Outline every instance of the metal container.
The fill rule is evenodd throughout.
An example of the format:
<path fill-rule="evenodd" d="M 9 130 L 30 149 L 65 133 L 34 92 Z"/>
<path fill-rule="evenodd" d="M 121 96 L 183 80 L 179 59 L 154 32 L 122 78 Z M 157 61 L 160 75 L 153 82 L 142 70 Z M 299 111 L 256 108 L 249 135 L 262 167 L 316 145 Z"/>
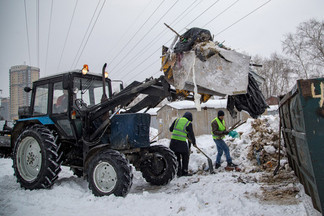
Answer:
<path fill-rule="evenodd" d="M 279 110 L 282 127 L 282 131 L 288 158 L 290 165 L 304 187 L 307 194 L 311 197 L 314 208 L 318 210 L 323 214 L 324 212 L 324 78 L 316 78 L 318 79 L 298 80 L 292 91 L 286 94 L 280 101 L 279 106 Z"/>
<path fill-rule="evenodd" d="M 146 147 L 150 146 L 149 136 L 150 126 L 150 115 L 146 113 L 136 113 L 134 114 L 119 114 L 114 116 L 111 121 L 111 133 L 110 138 L 111 148 L 116 149 L 128 149 Z"/>

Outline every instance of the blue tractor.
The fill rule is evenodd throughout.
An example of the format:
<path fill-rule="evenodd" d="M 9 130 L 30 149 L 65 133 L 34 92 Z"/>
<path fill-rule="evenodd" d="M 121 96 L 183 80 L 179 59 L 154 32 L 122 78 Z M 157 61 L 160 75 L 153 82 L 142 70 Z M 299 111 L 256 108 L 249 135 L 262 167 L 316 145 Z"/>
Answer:
<path fill-rule="evenodd" d="M 79 177 L 87 178 L 89 186 L 95 196 L 101 196 L 113 194 L 117 196 L 126 196 L 131 187 L 133 177 L 131 164 L 142 173 L 145 180 L 154 185 L 164 185 L 168 183 L 174 178 L 177 167 L 175 154 L 169 148 L 159 145 L 151 145 L 149 138 L 150 120 L 150 115 L 146 113 L 138 113 L 139 110 L 153 108 L 165 98 L 175 100 L 177 95 L 163 77 L 149 79 L 144 82 L 134 82 L 125 88 L 120 87 L 119 93 L 113 93 L 112 88 L 113 81 L 104 77 L 106 64 L 105 64 L 102 71 L 102 75 L 86 74 L 79 71 L 73 71 L 40 79 L 34 82 L 32 88 L 26 87 L 25 92 L 31 92 L 31 102 L 29 107 L 19 107 L 19 118 L 12 129 L 7 130 L 11 133 L 8 149 L 12 150 L 14 174 L 22 187 L 28 189 L 50 188 L 58 177 L 62 166 L 68 166 Z M 141 93 L 147 96 L 136 103 L 134 99 Z"/>

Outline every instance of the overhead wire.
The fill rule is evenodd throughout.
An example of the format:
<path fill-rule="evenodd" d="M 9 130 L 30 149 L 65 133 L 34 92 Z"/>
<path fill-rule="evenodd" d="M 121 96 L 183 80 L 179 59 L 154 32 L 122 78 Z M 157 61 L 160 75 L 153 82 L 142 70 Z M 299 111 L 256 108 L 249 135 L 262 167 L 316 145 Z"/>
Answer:
<path fill-rule="evenodd" d="M 85 33 L 79 47 L 74 59 L 71 65 L 70 69 L 71 71 L 74 66 L 75 68 L 75 62 L 78 56 L 82 46 L 87 35 L 94 17 L 100 4 L 100 1 L 98 1 L 98 3 L 95 9 L 91 19 L 89 23 Z"/>
<path fill-rule="evenodd" d="M 140 51 L 135 54 L 134 53 L 135 58 L 130 58 L 132 59 L 131 62 L 126 62 L 119 70 L 121 71 L 131 65 L 129 64 L 134 62 L 142 56 L 145 52 L 147 48 L 153 44 L 156 40 L 156 38 L 160 35 L 164 35 L 162 34 L 168 30 L 169 29 L 165 28 L 163 30 L 154 37 L 153 37 L 151 41 L 147 43 L 145 47 L 143 47 Z M 194 5 L 194 3 L 199 2 L 197 1 L 202 2 L 198 0 L 195 0 L 175 19 L 169 24 L 172 25 L 188 10 L 188 9 Z M 141 62 L 134 68 L 137 68 L 137 66 L 141 65 L 142 62 Z M 182 18 L 184 18 L 183 16 Z M 160 48 L 159 49 L 160 51 Z"/>
<path fill-rule="evenodd" d="M 53 0 L 51 0 L 50 16 L 49 25 L 48 35 L 47 46 L 46 52 L 45 63 L 45 76 L 47 72 L 48 53 L 49 49 L 50 36 L 51 28 L 52 20 L 53 4 Z"/>
<path fill-rule="evenodd" d="M 272 0 L 268 0 L 268 1 L 256 8 L 250 12 L 239 19 L 229 26 L 225 28 L 221 31 L 214 36 L 216 36 L 220 34 L 228 29 L 239 22 L 244 19 L 248 16 L 255 12 L 270 2 Z M 155 61 L 143 70 L 138 73 L 137 73 L 131 78 L 125 81 L 128 81 L 132 79 L 138 75 L 142 73 L 149 67 L 157 62 L 158 61 Z M 155 54 L 158 50 L 157 50 L 153 52 L 145 61 Z M 171 37 L 167 43 L 173 39 Z M 225 12 L 223 11 L 222 11 L 221 14 Z M 201 13 L 198 17 L 202 15 Z M 216 17 L 217 18 L 219 15 L 216 16 Z M 195 20 L 198 18 L 193 19 Z M 189 22 L 191 23 L 194 21 Z M 187 26 L 190 25 L 189 23 Z M 156 71 L 155 75 L 157 73 Z M 123 79 L 125 77 L 124 75 Z M 227 10 L 226 8 L 225 10 Z M 207 11 L 206 9 L 205 11 Z"/>
<path fill-rule="evenodd" d="M 150 67 L 155 64 L 159 61 L 161 60 L 159 59 L 156 60 L 141 71 L 138 73 L 134 75 L 134 76 L 127 80 L 125 81 L 128 82 L 130 80 L 134 79 L 137 75 L 142 73 L 148 69 Z"/>
<path fill-rule="evenodd" d="M 29 40 L 30 42 L 29 38 L 28 27 L 27 12 L 26 5 L 26 0 L 24 0 L 25 17 L 25 22 L 26 28 L 27 38 L 28 54 L 29 60 L 29 64 L 31 64 L 31 60 L 30 49 L 30 44 Z"/>
<path fill-rule="evenodd" d="M 218 0 L 216 1 L 209 6 L 201 13 L 195 18 L 184 27 L 181 31 L 185 29 L 185 28 L 191 24 L 205 13 L 212 8 L 215 4 L 219 2 L 221 0 Z M 155 52 L 151 54 L 150 57 L 156 53 L 157 52 L 159 51 L 157 50 L 155 51 L 153 51 Z M 169 39 L 166 43 L 167 43 L 173 39 L 173 37 Z M 145 59 L 145 60 L 140 63 L 142 63 L 148 60 L 148 58 Z M 139 73 L 137 73 L 137 75 L 141 73 L 144 72 L 142 71 Z"/>
<path fill-rule="evenodd" d="M 136 24 L 140 16 L 141 16 L 145 13 L 144 12 L 148 7 L 154 0 L 151 0 L 138 15 L 133 21 L 126 29 L 127 29 L 115 44 L 115 47 L 113 48 L 108 52 L 113 53 L 114 53 L 118 46 L 121 41 L 123 41 L 123 40 L 127 34 L 128 34 L 131 29 L 131 27 L 135 26 L 135 22 Z M 109 54 L 105 55 L 106 56 Z"/>
<path fill-rule="evenodd" d="M 121 57 L 121 60 L 112 68 L 112 72 L 124 59 L 126 59 L 127 56 L 137 47 L 139 43 L 143 41 L 143 40 L 153 29 L 153 28 L 157 26 L 157 25 L 161 20 L 161 19 L 165 17 L 165 15 L 169 13 L 172 9 L 179 1 L 180 0 L 176 0 L 174 4 L 169 8 L 167 10 L 160 18 L 149 30 L 149 31 L 145 33 L 143 37 L 139 40 L 138 41 L 122 59 Z"/>
<path fill-rule="evenodd" d="M 165 1 L 166 0 L 163 0 L 158 6 L 151 14 L 141 26 L 133 35 L 129 41 L 128 42 L 127 44 L 126 42 L 122 49 L 118 52 L 118 54 L 114 56 L 115 57 L 111 60 L 110 65 L 113 61 L 114 63 L 114 61 L 130 43 L 135 37 L 138 33 L 144 26 L 149 20 L 156 12 L 161 6 Z"/>
<path fill-rule="evenodd" d="M 216 36 L 222 33 L 233 26 L 247 17 L 261 8 L 270 2 L 272 0 L 268 0 L 268 1 L 256 8 L 244 16 L 233 23 L 229 26 L 225 28 L 219 32 L 214 36 Z"/>
<path fill-rule="evenodd" d="M 60 58 L 57 69 L 58 72 L 61 64 L 62 59 L 65 49 L 66 45 L 69 35 L 72 24 L 74 17 L 78 2 L 78 0 L 76 0 L 76 1 L 73 12 L 70 22 L 67 34 L 65 40 L 64 44 Z"/>
<path fill-rule="evenodd" d="M 97 22 L 103 8 L 106 2 L 106 0 L 104 0 L 104 2 L 101 7 L 99 12 L 93 25 L 89 34 L 85 43 L 81 52 L 77 61 L 76 62 L 76 66 L 77 64 L 78 63 L 80 59 L 87 44 L 90 37 Z"/>
<path fill-rule="evenodd" d="M 197 6 L 203 2 L 204 1 L 199 0 L 197 1 L 197 0 L 193 2 L 190 6 L 194 5 L 195 6 L 190 9 L 190 11 L 189 9 L 185 15 L 183 15 L 183 17 L 174 23 L 170 23 L 170 25 L 176 25 L 185 18 L 188 14 L 192 12 L 192 10 L 196 8 Z M 195 5 L 193 4 L 195 3 L 198 2 L 199 3 Z M 182 14 L 184 14 L 185 10 L 184 12 Z"/>
<path fill-rule="evenodd" d="M 39 38 L 40 34 L 39 36 L 39 0 L 37 0 L 36 3 L 36 32 L 37 30 L 36 34 L 36 38 L 37 50 L 37 65 L 39 68 L 39 55 L 40 49 L 39 51 L 40 46 L 39 48 L 40 43 Z"/>
<path fill-rule="evenodd" d="M 241 0 L 236 0 L 236 1 L 223 10 L 222 12 L 218 14 L 212 19 L 206 23 L 203 27 L 207 26 L 209 24 L 217 18 L 228 10 L 232 7 Z"/>
<path fill-rule="evenodd" d="M 193 20 L 187 25 L 181 30 L 183 30 L 195 21 L 206 12 L 209 10 L 221 0 L 218 0 L 216 1 L 211 5 L 207 8 Z"/>

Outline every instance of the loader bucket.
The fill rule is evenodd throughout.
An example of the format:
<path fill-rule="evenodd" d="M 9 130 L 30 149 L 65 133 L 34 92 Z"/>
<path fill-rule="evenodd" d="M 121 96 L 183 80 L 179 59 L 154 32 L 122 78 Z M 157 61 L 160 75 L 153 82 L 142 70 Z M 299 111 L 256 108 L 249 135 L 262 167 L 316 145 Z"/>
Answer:
<path fill-rule="evenodd" d="M 180 53 L 170 53 L 165 52 L 165 54 L 162 58 L 162 67 L 167 81 L 177 89 L 190 91 L 194 91 L 195 85 L 197 88 L 197 92 L 205 94 L 222 96 L 231 95 L 246 94 L 247 92 L 250 57 L 232 50 L 224 49 L 217 46 L 212 42 L 203 42 L 196 45 L 193 50 Z"/>

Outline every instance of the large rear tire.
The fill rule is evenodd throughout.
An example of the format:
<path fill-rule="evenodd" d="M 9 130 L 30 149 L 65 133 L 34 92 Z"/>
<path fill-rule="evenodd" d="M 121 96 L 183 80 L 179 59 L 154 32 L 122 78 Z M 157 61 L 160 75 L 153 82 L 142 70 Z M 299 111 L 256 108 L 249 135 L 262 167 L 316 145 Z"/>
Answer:
<path fill-rule="evenodd" d="M 177 162 L 176 157 L 172 150 L 164 146 L 160 145 L 155 145 L 157 146 L 152 146 L 147 149 L 149 153 L 141 164 L 140 169 L 145 180 L 150 183 L 154 185 L 165 185 L 169 183 L 174 177 L 176 172 L 177 166 Z"/>
<path fill-rule="evenodd" d="M 58 153 L 59 147 L 56 143 L 55 138 L 49 129 L 44 126 L 40 125 L 35 125 L 25 129 L 18 138 L 15 144 L 13 158 L 13 163 L 14 173 L 17 178 L 17 182 L 20 183 L 21 187 L 32 190 L 42 188 L 48 188 L 52 186 L 57 178 L 60 171 L 61 171 L 60 164 L 60 157 Z"/>
<path fill-rule="evenodd" d="M 131 187 L 133 177 L 130 165 L 124 156 L 117 151 L 108 149 L 107 150 L 101 151 L 91 158 L 89 163 L 88 176 L 89 187 L 92 191 L 95 196 L 102 196 L 109 195 L 113 194 L 117 196 L 121 196 L 125 197 L 128 193 Z"/>

